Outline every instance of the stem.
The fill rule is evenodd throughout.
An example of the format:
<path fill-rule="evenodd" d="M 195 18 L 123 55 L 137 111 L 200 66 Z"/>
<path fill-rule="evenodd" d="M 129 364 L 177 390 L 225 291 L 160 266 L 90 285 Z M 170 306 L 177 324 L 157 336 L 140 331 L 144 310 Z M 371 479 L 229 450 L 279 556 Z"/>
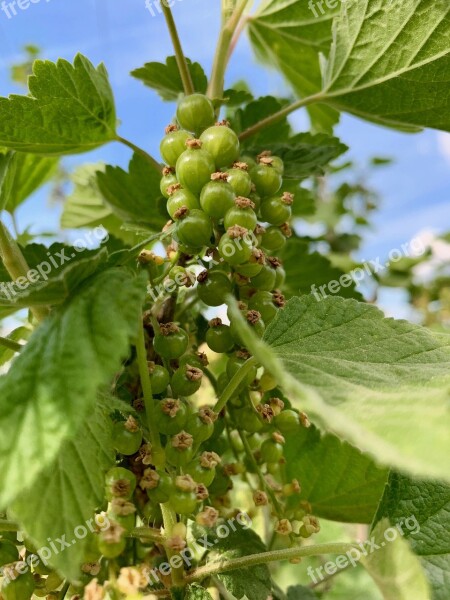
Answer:
<path fill-rule="evenodd" d="M 165 541 L 165 536 L 162 535 L 159 529 L 152 528 L 148 527 L 135 527 L 128 535 L 133 538 L 151 540 L 155 542 L 162 543 Z"/>
<path fill-rule="evenodd" d="M 296 110 L 314 103 L 319 102 L 323 99 L 323 95 L 320 93 L 301 99 L 291 104 L 270 116 L 260 121 L 240 134 L 239 139 L 242 141 L 250 137 L 267 127 L 276 123 Z"/>
<path fill-rule="evenodd" d="M 136 344 L 137 358 L 142 388 L 147 419 L 147 423 L 150 434 L 150 441 L 152 445 L 153 458 L 155 466 L 164 466 L 165 460 L 164 452 L 162 448 L 160 439 L 159 432 L 156 426 L 155 409 L 149 372 L 148 368 L 147 353 L 145 343 L 144 331 L 141 323 L 138 330 L 138 336 Z"/>
<path fill-rule="evenodd" d="M 221 395 L 214 408 L 215 413 L 220 413 L 223 409 L 229 400 L 233 395 L 247 375 L 250 370 L 258 363 L 255 357 L 252 357 L 245 362 L 238 372 L 234 375 Z"/>
<path fill-rule="evenodd" d="M 234 10 L 228 18 L 225 12 L 225 5 L 221 6 L 224 19 L 224 23 L 221 30 L 215 55 L 208 93 L 210 99 L 221 99 L 223 95 L 225 74 L 226 69 L 228 62 L 230 46 L 232 42 L 233 36 L 239 24 L 240 20 L 249 0 L 237 0 L 236 6 Z"/>
<path fill-rule="evenodd" d="M 212 564 L 206 565 L 195 570 L 188 575 L 185 580 L 188 583 L 204 579 L 206 577 L 217 574 L 267 563 L 288 560 L 310 556 L 316 556 L 326 554 L 344 554 L 355 547 L 355 544 L 345 543 L 328 543 L 315 545 L 291 548 L 250 555 L 230 560 L 220 560 Z"/>
<path fill-rule="evenodd" d="M 23 347 L 23 345 L 7 338 L 1 337 L 0 335 L 0 345 L 6 347 L 11 350 L 15 352 L 20 352 Z"/>
<path fill-rule="evenodd" d="M 270 486 L 266 481 L 256 460 L 251 449 L 246 436 L 242 431 L 238 430 L 239 435 L 243 444 L 245 452 L 255 471 L 260 481 L 261 486 L 266 492 L 270 498 L 275 511 L 279 519 L 283 518 L 282 517 L 282 510 L 280 505 L 276 497 L 274 492 Z"/>
<path fill-rule="evenodd" d="M 160 173 L 162 172 L 162 168 L 160 163 L 153 157 L 143 149 L 136 145 L 132 142 L 118 135 L 115 140 L 125 145 L 141 156 L 155 169 Z"/>
<path fill-rule="evenodd" d="M 19 530 L 19 526 L 17 523 L 2 519 L 0 519 L 0 531 L 3 532 L 8 532 L 13 531 L 11 532 L 17 531 Z"/>
<path fill-rule="evenodd" d="M 27 278 L 27 275 L 30 269 L 18 245 L 2 222 L 0 220 L 0 257 L 2 260 L 6 269 L 13 280 L 23 277 Z M 30 308 L 31 311 L 37 321 L 43 320 L 49 313 L 48 308 L 43 306 L 35 306 Z"/>
<path fill-rule="evenodd" d="M 64 600 L 65 597 L 68 591 L 70 586 L 70 582 L 66 582 L 62 588 L 58 595 L 58 600 Z"/>
<path fill-rule="evenodd" d="M 166 540 L 171 537 L 173 528 L 177 521 L 175 512 L 169 508 L 167 504 L 160 504 L 163 520 Z M 185 584 L 184 579 L 184 568 L 182 566 L 176 568 L 172 567 L 172 581 L 175 588 L 184 587 Z M 166 546 L 166 552 L 169 560 L 178 553 L 174 551 Z"/>
<path fill-rule="evenodd" d="M 186 95 L 192 95 L 195 91 L 191 75 L 189 69 L 187 61 L 182 48 L 181 43 L 173 16 L 169 3 L 162 1 L 161 5 L 174 48 L 177 63 L 184 89 Z"/>

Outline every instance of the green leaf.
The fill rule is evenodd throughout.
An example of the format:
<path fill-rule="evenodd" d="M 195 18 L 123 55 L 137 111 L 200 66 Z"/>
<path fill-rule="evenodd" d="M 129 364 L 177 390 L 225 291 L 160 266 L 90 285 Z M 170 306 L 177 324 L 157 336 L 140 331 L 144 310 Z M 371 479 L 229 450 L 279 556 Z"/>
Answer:
<path fill-rule="evenodd" d="M 286 461 L 286 473 L 288 480 L 297 479 L 301 485 L 301 498 L 311 503 L 313 514 L 331 520 L 356 523 L 371 523 L 384 490 L 388 474 L 387 470 L 378 468 L 370 458 L 348 444 L 329 434 L 321 436 L 319 431 L 313 426 L 308 429 L 302 429 L 292 435 L 286 436 L 286 444 L 284 454 Z"/>
<path fill-rule="evenodd" d="M 304 97 L 312 95 L 321 90 L 322 82 L 319 54 L 328 55 L 332 37 L 331 29 L 332 19 L 339 11 L 339 1 L 334 8 L 323 7 L 322 12 L 318 8 L 319 2 L 314 2 L 313 6 L 320 12 L 316 18 L 307 1 L 301 2 L 294 0 L 267 0 L 249 22 L 249 33 L 252 44 L 258 58 L 265 63 L 271 65 L 285 76 L 298 97 Z M 308 108 L 315 130 L 331 133 L 333 126 L 339 121 L 339 115 L 335 110 L 322 104 Z"/>
<path fill-rule="evenodd" d="M 21 342 L 27 340 L 31 334 L 31 330 L 27 327 L 21 326 L 12 331 L 9 335 L 5 338 L 14 342 Z M 16 354 L 14 351 L 4 346 L 0 342 L 0 367 L 2 366 L 12 359 Z"/>
<path fill-rule="evenodd" d="M 334 107 L 378 123 L 411 130 L 427 127 L 450 131 L 450 89 L 448 83 L 448 74 L 450 70 L 450 6 L 448 2 L 432 0 L 350 0 L 342 4 L 340 15 L 334 20 L 333 41 L 328 63 L 324 73 L 324 100 Z"/>
<path fill-rule="evenodd" d="M 287 179 L 304 179 L 314 174 L 319 175 L 324 175 L 324 168 L 333 160 L 347 151 L 348 147 L 340 142 L 338 139 L 324 134 L 311 135 L 310 133 L 302 133 L 288 139 L 286 143 L 269 143 L 264 144 L 264 149 L 270 151 L 275 155 L 283 159 L 285 167 L 284 177 Z M 256 155 L 260 150 L 256 148 L 248 150 Z"/>
<path fill-rule="evenodd" d="M 263 341 L 257 339 L 233 303 L 231 308 L 234 319 L 241 324 L 245 345 L 273 375 L 296 406 L 307 412 L 316 424 L 371 455 L 381 464 L 393 466 L 419 476 L 450 479 L 450 464 L 444 459 L 450 452 L 448 393 L 450 382 L 450 336 L 433 334 L 426 329 L 406 322 L 385 318 L 382 312 L 373 306 L 335 297 L 318 302 L 313 296 L 292 298 L 266 329 Z"/>
<path fill-rule="evenodd" d="M 144 158 L 135 153 L 130 161 L 128 173 L 119 167 L 114 167 L 107 165 L 104 172 L 100 171 L 97 174 L 97 185 L 106 202 L 121 220 L 147 224 L 151 230 L 160 231 L 168 219 L 168 215 L 163 213 L 162 207 L 165 211 L 165 203 L 162 198 L 160 190 L 160 183 L 161 173 L 150 166 Z"/>
<path fill-rule="evenodd" d="M 306 587 L 302 586 L 296 586 L 294 587 L 289 587 L 287 591 L 287 596 L 286 600 L 316 600 L 317 598 L 316 594 L 310 589 Z"/>
<path fill-rule="evenodd" d="M 140 80 L 147 86 L 155 90 L 164 101 L 177 101 L 180 94 L 184 94 L 184 89 L 175 56 L 168 56 L 165 63 L 153 62 L 147 63 L 142 67 L 132 71 L 131 75 Z M 199 63 L 186 59 L 193 83 L 195 92 L 205 94 L 207 87 L 207 78 L 202 67 Z"/>
<path fill-rule="evenodd" d="M 55 63 L 39 60 L 34 63 L 33 74 L 29 79 L 29 96 L 12 95 L 8 98 L 0 98 L 0 145 L 20 151 L 38 154 L 69 154 L 88 151 L 115 139 L 116 116 L 113 96 L 105 67 L 101 65 L 96 68 L 83 56 L 78 53 L 72 66 L 68 61 L 60 59 Z"/>
<path fill-rule="evenodd" d="M 433 600 L 447 600 L 450 587 L 450 541 L 448 535 L 450 528 L 450 486 L 440 482 L 413 480 L 397 473 L 392 473 L 387 487 L 374 522 L 376 523 L 386 516 L 392 525 L 400 526 L 413 551 L 418 555 L 429 581 L 431 587 Z"/>
<path fill-rule="evenodd" d="M 391 537 L 385 537 L 385 533 L 391 528 L 388 519 L 382 519 L 373 532 L 373 538 L 379 548 L 369 552 L 367 557 L 363 557 L 361 561 L 378 586 L 383 595 L 384 600 L 431 600 L 429 588 L 422 568 L 418 559 L 411 551 L 408 544 L 397 531 L 397 536 L 390 542 Z"/>
<path fill-rule="evenodd" d="M 288 104 L 288 100 L 283 100 L 270 96 L 266 96 L 257 99 L 251 102 L 244 107 L 237 110 L 230 118 L 233 129 L 239 134 L 257 123 L 261 120 L 272 115 L 280 110 Z M 273 125 L 267 127 L 251 137 L 251 140 L 242 142 L 241 146 L 244 149 L 250 145 L 258 148 L 259 153 L 262 147 L 266 150 L 266 145 L 276 142 L 280 142 L 285 143 L 291 134 L 291 128 L 286 117 Z"/>
<path fill-rule="evenodd" d="M 45 320 L 35 332 L 26 346 L 12 364 L 9 373 L 0 379 L 0 427 L 2 434 L 0 441 L 0 506 L 4 506 L 32 484 L 42 469 L 54 461 L 64 440 L 75 435 L 87 414 L 93 411 L 98 387 L 108 382 L 129 350 L 129 344 L 136 331 L 145 290 L 145 281 L 124 269 L 111 269 L 89 280 L 67 303 Z"/>
<path fill-rule="evenodd" d="M 104 476 L 107 470 L 114 465 L 115 455 L 111 440 L 112 423 L 106 411 L 99 404 L 94 412 L 82 422 L 75 437 L 63 443 L 58 453 L 57 460 L 44 470 L 30 488 L 20 495 L 11 506 L 11 512 L 37 548 L 49 548 L 51 554 L 50 565 L 71 581 L 80 580 L 84 554 L 89 538 L 85 531 L 91 532 L 96 525 L 93 519 L 95 509 L 102 505 L 104 497 Z M 49 537 L 54 543 L 59 553 L 53 552 L 48 542 Z M 64 541 L 70 546 L 60 549 Z"/>
<path fill-rule="evenodd" d="M 66 300 L 74 289 L 78 287 L 83 281 L 95 273 L 108 258 L 108 253 L 106 249 L 90 250 L 66 246 L 60 243 L 54 243 L 50 248 L 37 244 L 30 244 L 24 253 L 30 267 L 26 277 L 19 278 L 12 282 L 7 281 L 0 284 L 0 306 L 7 306 L 14 305 L 20 307 L 60 304 Z"/>
<path fill-rule="evenodd" d="M 231 107 L 234 106 L 240 106 L 247 103 L 252 102 L 253 98 L 252 94 L 248 91 L 244 89 L 235 89 L 231 88 L 224 91 L 224 104 Z"/>
<path fill-rule="evenodd" d="M 267 597 L 271 594 L 272 586 L 269 569 L 265 564 L 239 569 L 224 573 L 219 574 L 218 578 L 229 592 L 239 600 L 245 595 L 254 600 L 267 600 Z M 266 552 L 266 547 L 256 533 L 250 529 L 237 528 L 236 531 L 231 531 L 229 536 L 221 540 L 213 539 L 214 547 L 212 550 L 212 555 L 217 557 L 219 561 L 224 561 L 262 552 Z"/>
<path fill-rule="evenodd" d="M 194 584 L 189 586 L 186 593 L 185 600 L 212 600 L 212 598 L 208 591 L 203 587 L 197 584 Z"/>
<path fill-rule="evenodd" d="M 317 252 L 308 253 L 308 244 L 299 238 L 291 238 L 286 245 L 281 254 L 283 265 L 286 271 L 286 280 L 283 290 L 289 296 L 314 293 L 317 289 L 320 298 L 320 286 L 328 285 L 330 282 L 339 281 L 344 274 L 342 270 L 333 266 L 329 259 Z M 350 298 L 362 299 L 362 296 L 356 289 L 354 281 L 351 281 L 349 287 L 345 279 L 345 287 L 340 284 L 338 295 L 343 297 Z M 331 294 L 329 289 L 323 288 L 325 294 Z M 297 198 L 294 206 L 298 202 Z"/>
<path fill-rule="evenodd" d="M 12 191 L 12 187 L 13 179 L 11 176 L 11 166 L 13 163 L 14 152 L 0 152 L 0 211 L 5 208 L 9 200 Z"/>
<path fill-rule="evenodd" d="M 43 157 L 30 154 L 13 152 L 10 157 L 7 170 L 3 186 L 0 186 L 0 207 L 4 208 L 11 213 L 35 191 L 50 179 L 54 175 L 58 163 L 58 159 L 53 157 Z"/>

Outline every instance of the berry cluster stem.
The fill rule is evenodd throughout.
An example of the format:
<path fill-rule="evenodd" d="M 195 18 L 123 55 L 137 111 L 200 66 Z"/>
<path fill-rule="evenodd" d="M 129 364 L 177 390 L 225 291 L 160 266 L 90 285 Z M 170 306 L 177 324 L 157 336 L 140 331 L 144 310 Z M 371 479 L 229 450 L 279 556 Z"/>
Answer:
<path fill-rule="evenodd" d="M 293 112 L 309 105 L 323 101 L 324 97 L 322 93 L 320 93 L 303 98 L 289 105 L 266 118 L 258 122 L 240 134 L 239 139 L 242 141 L 247 139 L 262 130 L 276 123 L 285 117 L 289 116 Z"/>
<path fill-rule="evenodd" d="M 14 532 L 19 530 L 19 525 L 16 523 L 7 520 L 1 519 L 0 520 L 0 532 L 10 532 L 10 531 Z"/>
<path fill-rule="evenodd" d="M 0 335 L 0 346 L 3 346 L 13 351 L 14 352 L 20 352 L 23 346 L 21 344 L 7 338 L 1 337 Z"/>
<path fill-rule="evenodd" d="M 186 58 L 183 51 L 180 39 L 171 9 L 168 2 L 161 2 L 161 6 L 163 11 L 174 48 L 177 63 L 186 96 L 194 93 L 195 91 L 192 79 Z"/>
<path fill-rule="evenodd" d="M 0 220 L 0 256 L 6 269 L 13 280 L 26 276 L 30 269 L 17 243 L 11 236 L 8 230 Z M 35 306 L 30 309 L 37 321 L 43 320 L 49 313 L 47 307 L 41 306 Z"/>
<path fill-rule="evenodd" d="M 162 515 L 166 539 L 171 537 L 173 528 L 177 522 L 176 514 L 173 510 L 169 508 L 167 504 L 160 504 Z M 172 570 L 172 583 L 175 588 L 180 588 L 184 587 L 184 569 L 182 565 L 181 567 L 174 567 Z M 169 560 L 177 553 L 166 546 L 166 552 Z"/>
<path fill-rule="evenodd" d="M 138 329 L 138 336 L 136 344 L 137 358 L 140 377 L 144 399 L 145 408 L 147 417 L 147 423 L 150 434 L 150 441 L 152 445 L 153 458 L 155 466 L 164 466 L 165 461 L 164 454 L 161 444 L 159 432 L 156 426 L 155 407 L 152 391 L 147 359 L 147 353 L 145 343 L 144 331 L 141 323 Z"/>
<path fill-rule="evenodd" d="M 224 23 L 221 30 L 215 55 L 208 93 L 210 99 L 219 99 L 223 96 L 225 73 L 229 57 L 229 51 L 233 36 L 238 26 L 245 9 L 250 0 L 238 0 L 234 10 L 228 19 L 223 6 Z"/>
<path fill-rule="evenodd" d="M 189 583 L 201 580 L 207 577 L 217 574 L 273 562 L 288 560 L 311 556 L 317 556 L 329 554 L 343 554 L 356 547 L 356 544 L 348 543 L 329 543 L 308 546 L 296 547 L 250 555 L 230 560 L 219 560 L 215 563 L 200 567 L 192 572 L 186 577 L 185 581 Z"/>
<path fill-rule="evenodd" d="M 246 377 L 248 373 L 257 363 L 257 359 L 253 357 L 248 359 L 235 375 L 232 378 L 225 389 L 220 396 L 214 408 L 215 413 L 220 413 L 226 405 L 228 401 L 232 398 L 239 386 Z"/>

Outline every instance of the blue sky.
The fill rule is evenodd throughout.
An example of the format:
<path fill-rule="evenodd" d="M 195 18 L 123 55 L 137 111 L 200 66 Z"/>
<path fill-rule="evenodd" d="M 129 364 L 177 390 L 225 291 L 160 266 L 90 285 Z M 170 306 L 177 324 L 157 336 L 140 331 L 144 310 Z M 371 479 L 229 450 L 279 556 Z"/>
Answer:
<path fill-rule="evenodd" d="M 156 155 L 164 126 L 172 117 L 173 105 L 160 103 L 157 95 L 127 74 L 147 61 L 161 60 L 173 52 L 162 15 L 153 16 L 146 8 L 144 0 L 34 0 L 26 10 L 17 9 L 17 15 L 9 19 L 4 12 L 0 12 L 0 96 L 22 91 L 9 81 L 9 66 L 22 58 L 21 48 L 29 42 L 42 47 L 44 57 L 53 60 L 61 56 L 71 61 L 78 50 L 96 63 L 104 61 L 108 69 L 116 99 L 118 117 L 123 121 L 119 132 Z M 395 165 L 374 174 L 370 180 L 383 196 L 382 209 L 375 219 L 376 229 L 367 236 L 362 255 L 367 259 L 386 254 L 425 230 L 442 232 L 450 230 L 450 135 L 430 130 L 411 136 L 375 126 L 345 115 L 335 133 L 351 148 L 349 156 L 363 166 L 372 155 L 390 156 L 395 159 Z M 178 24 L 186 54 L 209 70 L 219 24 L 219 0 L 176 0 L 173 10 Z M 287 90 L 276 72 L 266 70 L 256 63 L 245 35 L 233 56 L 228 76 L 228 85 L 241 78 L 248 80 L 255 94 L 286 94 Z M 45 193 L 39 193 L 17 214 L 20 228 L 32 224 L 35 231 L 43 231 L 58 223 L 58 211 L 47 206 Z M 92 153 L 68 158 L 66 164 L 71 165 L 100 160 L 114 164 L 126 165 L 130 151 L 118 144 L 111 144 Z M 307 128 L 304 114 L 299 113 L 291 118 L 299 130 Z"/>

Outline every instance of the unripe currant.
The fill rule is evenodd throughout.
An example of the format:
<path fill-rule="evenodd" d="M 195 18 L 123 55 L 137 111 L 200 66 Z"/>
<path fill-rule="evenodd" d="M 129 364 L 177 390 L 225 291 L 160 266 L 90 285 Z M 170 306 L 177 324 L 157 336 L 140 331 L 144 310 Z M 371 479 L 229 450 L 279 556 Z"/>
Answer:
<path fill-rule="evenodd" d="M 189 247 L 201 247 L 210 245 L 213 232 L 211 220 L 202 210 L 195 209 L 190 210 L 185 207 L 181 207 L 174 215 L 177 222 L 177 226 L 176 233 L 181 243 Z"/>
<path fill-rule="evenodd" d="M 198 297 L 208 306 L 216 307 L 225 303 L 226 296 L 232 292 L 232 285 L 230 280 L 224 272 L 219 270 L 209 271 L 205 270 L 199 274 L 197 278 L 198 284 Z"/>
<path fill-rule="evenodd" d="M 172 187 L 178 184 L 175 172 L 175 169 L 171 167 L 164 167 L 163 172 L 163 176 L 160 182 L 160 190 L 162 195 L 167 199 L 169 198 L 170 194 L 170 190 L 174 188 Z"/>
<path fill-rule="evenodd" d="M 188 412 L 186 405 L 181 400 L 169 398 L 156 403 L 155 411 L 155 419 L 158 431 L 166 435 L 174 435 L 182 430 L 187 420 Z"/>
<path fill-rule="evenodd" d="M 235 192 L 236 196 L 248 197 L 252 190 L 252 180 L 249 173 L 249 166 L 244 162 L 236 162 L 231 169 L 227 170 L 228 178 L 228 182 L 231 186 Z"/>
<path fill-rule="evenodd" d="M 168 190 L 169 196 L 167 203 L 167 211 L 173 220 L 177 211 L 183 207 L 190 209 L 188 210 L 196 209 L 200 209 L 200 205 L 199 201 L 195 195 L 187 189 L 181 188 L 181 184 L 175 184 Z"/>
<path fill-rule="evenodd" d="M 173 375 L 171 381 L 171 386 L 173 393 L 177 396 L 182 396 L 187 397 L 193 395 L 200 389 L 202 381 L 203 374 L 202 370 L 191 365 L 186 364 L 177 369 Z"/>
<path fill-rule="evenodd" d="M 176 359 L 186 352 L 189 344 L 189 339 L 187 333 L 173 322 L 159 325 L 159 332 L 155 332 L 155 337 L 153 343 L 155 351 L 162 357 L 168 359 Z"/>
<path fill-rule="evenodd" d="M 200 137 L 203 144 L 204 149 L 208 151 L 213 157 L 217 168 L 219 169 L 230 165 L 236 161 L 239 155 L 239 140 L 235 132 L 229 126 L 228 121 L 224 121 L 204 131 Z"/>
<path fill-rule="evenodd" d="M 175 167 L 177 161 L 180 156 L 186 149 L 186 141 L 192 137 L 187 131 L 180 130 L 176 125 L 170 125 L 165 129 L 166 135 L 162 140 L 160 146 L 160 152 L 163 159 L 170 167 Z"/>
<path fill-rule="evenodd" d="M 226 234 L 222 236 L 218 248 L 221 256 L 229 265 L 239 265 L 248 261 L 252 255 L 253 241 L 251 234 L 247 229 L 237 226 L 233 226 L 228 229 Z"/>
<path fill-rule="evenodd" d="M 177 120 L 184 129 L 199 134 L 214 123 L 215 119 L 215 109 L 210 99 L 203 95 L 197 93 L 184 97 L 179 103 L 177 109 Z"/>
<path fill-rule="evenodd" d="M 194 195 L 199 195 L 202 189 L 210 180 L 211 176 L 215 171 L 215 164 L 211 155 L 206 151 L 202 149 L 202 144 L 200 140 L 192 139 L 187 141 L 187 149 L 179 156 L 176 166 L 176 175 L 178 180 L 184 188 L 189 189 Z"/>
<path fill-rule="evenodd" d="M 229 326 L 223 324 L 220 318 L 210 320 L 209 324 L 209 328 L 206 333 L 206 342 L 212 351 L 220 354 L 229 352 L 234 348 L 235 343 Z"/>
<path fill-rule="evenodd" d="M 227 229 L 236 225 L 244 228 L 250 231 L 253 231 L 257 223 L 257 217 L 255 211 L 255 204 L 250 199 L 239 196 L 234 199 L 234 202 L 225 214 L 224 223 L 225 228 Z"/>
<path fill-rule="evenodd" d="M 204 186 L 201 192 L 200 199 L 200 204 L 203 211 L 211 217 L 217 220 L 223 219 L 228 210 L 233 206 L 236 197 L 233 189 L 229 183 L 227 183 L 228 175 L 227 173 L 218 172 L 211 175 L 211 181 Z"/>
<path fill-rule="evenodd" d="M 275 195 L 280 189 L 282 185 L 282 177 L 277 169 L 272 166 L 273 159 L 269 158 L 261 158 L 259 164 L 252 168 L 250 175 L 253 182 L 255 184 L 257 193 L 263 198 Z"/>
<path fill-rule="evenodd" d="M 265 199 L 262 203 L 260 211 L 262 220 L 276 226 L 280 226 L 291 218 L 292 214 L 292 210 L 291 207 L 295 197 L 289 192 L 285 192 L 280 196 L 275 196 Z"/>

